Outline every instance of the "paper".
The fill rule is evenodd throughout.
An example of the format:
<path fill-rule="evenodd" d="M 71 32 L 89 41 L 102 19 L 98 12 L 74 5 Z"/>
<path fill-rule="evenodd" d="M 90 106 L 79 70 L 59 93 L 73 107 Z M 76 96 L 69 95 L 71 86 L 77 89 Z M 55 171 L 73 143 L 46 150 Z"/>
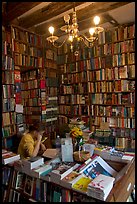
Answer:
<path fill-rule="evenodd" d="M 64 162 L 73 162 L 73 149 L 72 138 L 62 138 L 61 141 L 61 146 L 62 160 Z"/>
<path fill-rule="evenodd" d="M 19 113 L 23 113 L 23 105 L 19 104 L 16 104 L 15 112 Z"/>

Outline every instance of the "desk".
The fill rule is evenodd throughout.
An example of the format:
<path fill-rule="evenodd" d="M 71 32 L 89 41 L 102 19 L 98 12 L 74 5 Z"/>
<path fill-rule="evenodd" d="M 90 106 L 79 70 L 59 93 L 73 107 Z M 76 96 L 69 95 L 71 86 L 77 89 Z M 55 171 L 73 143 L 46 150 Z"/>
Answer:
<path fill-rule="evenodd" d="M 106 201 L 107 202 L 126 202 L 128 198 L 131 194 L 132 190 L 134 189 L 135 181 L 135 158 L 133 161 L 128 164 L 130 165 L 127 165 L 127 169 L 125 169 L 125 172 L 123 176 L 115 183 L 113 188 L 110 193 Z"/>

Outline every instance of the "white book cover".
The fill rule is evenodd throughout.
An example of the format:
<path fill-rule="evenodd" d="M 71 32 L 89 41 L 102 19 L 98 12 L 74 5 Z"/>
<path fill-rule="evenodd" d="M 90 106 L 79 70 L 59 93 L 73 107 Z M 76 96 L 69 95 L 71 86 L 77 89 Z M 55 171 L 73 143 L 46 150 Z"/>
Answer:
<path fill-rule="evenodd" d="M 18 154 L 12 153 L 14 152 L 8 152 L 10 153 L 6 153 L 2 155 L 2 163 L 5 165 L 9 163 L 11 163 L 15 161 L 20 159 L 20 155 Z"/>
<path fill-rule="evenodd" d="M 88 184 L 88 186 L 87 195 L 102 199 L 103 200 L 105 200 L 110 192 L 113 186 L 113 184 L 115 180 L 115 178 L 113 177 L 108 176 L 101 174 L 99 175 Z"/>
<path fill-rule="evenodd" d="M 44 158 L 42 157 L 37 157 L 39 156 L 35 157 L 25 160 L 27 159 L 22 160 L 23 162 L 22 161 L 23 164 L 24 169 L 25 168 L 32 169 L 40 165 L 44 164 Z"/>
<path fill-rule="evenodd" d="M 109 165 L 108 164 L 108 163 L 99 156 L 96 156 L 98 157 L 94 157 L 96 158 L 94 159 L 80 171 L 80 173 L 84 173 L 87 176 L 93 179 L 97 177 L 99 174 L 103 174 L 107 176 L 110 176 L 115 177 L 117 173 L 117 171 L 116 171 Z"/>
<path fill-rule="evenodd" d="M 31 170 L 31 175 L 35 177 L 40 178 L 41 175 L 45 175 L 49 173 L 52 169 L 52 166 L 47 164 L 42 164 L 44 165 L 41 165 Z"/>

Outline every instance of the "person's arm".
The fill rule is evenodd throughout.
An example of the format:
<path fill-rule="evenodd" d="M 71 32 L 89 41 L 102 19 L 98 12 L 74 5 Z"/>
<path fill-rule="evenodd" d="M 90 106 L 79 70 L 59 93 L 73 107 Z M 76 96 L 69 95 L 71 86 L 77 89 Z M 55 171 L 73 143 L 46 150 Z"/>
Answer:
<path fill-rule="evenodd" d="M 32 157 L 33 157 L 37 156 L 39 151 L 42 137 L 40 134 L 38 134 L 37 141 L 33 152 Z"/>

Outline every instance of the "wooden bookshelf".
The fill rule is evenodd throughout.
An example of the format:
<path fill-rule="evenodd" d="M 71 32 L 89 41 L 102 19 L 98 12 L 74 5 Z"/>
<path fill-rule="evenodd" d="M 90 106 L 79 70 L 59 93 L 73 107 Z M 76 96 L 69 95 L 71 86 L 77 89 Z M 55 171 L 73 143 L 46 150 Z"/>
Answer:
<path fill-rule="evenodd" d="M 131 144 L 135 137 L 135 27 L 134 23 L 129 25 L 124 25 L 110 30 L 106 30 L 99 34 L 98 43 L 91 48 L 81 47 L 77 47 L 79 55 L 75 55 L 75 52 L 70 52 L 70 47 L 66 45 L 58 50 L 58 68 L 60 71 L 59 79 L 60 83 L 59 90 L 59 114 L 68 118 L 85 116 L 90 118 L 90 126 L 91 130 L 95 130 L 100 127 L 100 122 L 108 122 L 113 134 L 115 141 L 115 145 L 119 146 L 117 141 L 121 138 L 124 140 L 131 140 Z M 124 142 L 125 146 L 127 147 L 127 142 Z"/>
<path fill-rule="evenodd" d="M 3 147 L 8 148 L 9 148 L 8 145 L 7 140 L 16 134 L 16 122 L 15 103 L 15 99 L 14 95 L 15 93 L 14 74 L 14 60 L 12 56 L 12 48 L 11 33 L 8 31 L 2 31 L 2 131 Z"/>

